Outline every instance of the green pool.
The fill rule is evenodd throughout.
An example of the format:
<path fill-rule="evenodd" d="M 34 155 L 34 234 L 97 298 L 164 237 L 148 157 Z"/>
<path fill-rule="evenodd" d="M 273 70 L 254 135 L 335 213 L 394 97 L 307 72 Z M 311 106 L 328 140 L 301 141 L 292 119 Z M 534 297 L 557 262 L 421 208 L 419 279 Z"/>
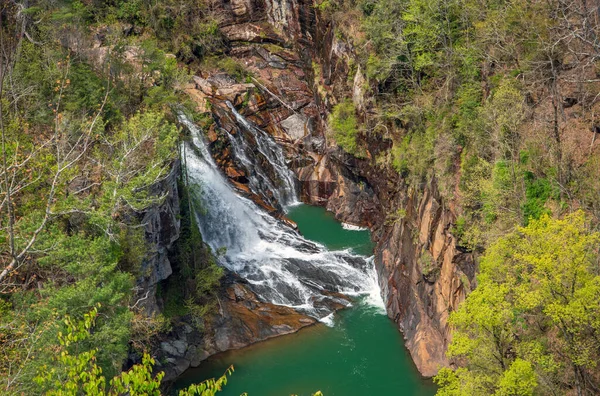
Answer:
<path fill-rule="evenodd" d="M 246 391 L 250 396 L 267 396 L 310 395 L 319 389 L 327 396 L 364 396 L 387 395 L 425 396 L 435 394 L 436 389 L 431 381 L 422 379 L 413 364 L 404 346 L 402 336 L 380 307 L 371 306 L 363 299 L 358 299 L 352 308 L 336 313 L 331 327 L 320 324 L 306 328 L 294 334 L 259 343 L 243 349 L 224 353 L 211 357 L 197 368 L 189 370 L 176 382 L 176 389 L 194 382 L 221 375 L 230 364 L 235 365 L 235 371 L 224 391 L 218 394 L 225 396 L 237 396 Z M 373 248 L 368 231 L 357 231 L 347 230 L 322 208 L 300 205 L 292 208 L 287 216 L 297 222 L 300 232 L 307 238 L 322 243 L 332 249 L 352 249 L 359 254 L 370 255 Z"/>

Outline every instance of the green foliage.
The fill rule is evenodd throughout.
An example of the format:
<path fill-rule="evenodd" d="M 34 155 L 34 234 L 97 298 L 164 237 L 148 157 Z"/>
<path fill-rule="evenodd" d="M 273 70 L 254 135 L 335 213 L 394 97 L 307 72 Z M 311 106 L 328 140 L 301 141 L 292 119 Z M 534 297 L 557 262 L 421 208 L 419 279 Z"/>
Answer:
<path fill-rule="evenodd" d="M 482 251 L 489 243 L 519 224 L 527 224 L 529 217 L 537 218 L 555 208 L 577 207 L 580 201 L 568 203 L 564 200 L 566 193 L 572 198 L 578 189 L 594 213 L 599 212 L 589 194 L 575 186 L 584 183 L 596 192 L 594 183 L 590 182 L 591 173 L 583 169 L 576 175 L 570 170 L 580 167 L 559 153 L 566 148 L 556 133 L 536 125 L 523 127 L 532 113 L 532 101 L 541 100 L 539 81 L 552 81 L 551 73 L 561 61 L 568 59 L 568 50 L 555 44 L 573 28 L 562 25 L 562 36 L 558 33 L 560 24 L 553 15 L 562 7 L 557 2 L 497 1 L 477 1 L 383 0 L 377 2 L 365 1 L 352 5 L 342 2 L 334 3 L 338 6 L 353 8 L 362 15 L 361 26 L 367 45 L 363 45 L 362 38 L 348 35 L 342 38 L 356 46 L 359 62 L 371 83 L 374 104 L 378 116 L 366 120 L 366 130 L 385 130 L 395 143 L 388 153 L 375 153 L 377 159 L 393 157 L 392 165 L 409 185 L 416 187 L 434 178 L 439 191 L 444 198 L 456 202 L 464 222 L 459 231 L 460 243 L 469 249 Z M 539 143 L 546 136 L 554 134 L 556 143 Z M 565 178 L 570 179 L 573 187 L 565 187 Z M 414 117 L 414 108 L 420 109 L 420 117 Z M 572 14 L 573 21 L 580 17 Z"/>
<path fill-rule="evenodd" d="M 393 65 L 391 63 L 384 60 L 373 54 L 370 54 L 368 60 L 367 59 L 366 76 L 371 80 L 375 80 L 379 82 L 385 81 L 391 73 Z"/>
<path fill-rule="evenodd" d="M 329 119 L 329 125 L 332 131 L 336 143 L 345 151 L 351 154 L 358 154 L 358 140 L 357 142 L 359 132 L 358 125 L 353 102 L 349 99 L 345 99 L 334 107 Z"/>
<path fill-rule="evenodd" d="M 65 324 L 57 318 L 68 315 L 77 320 L 82 319 L 88 310 L 100 303 L 95 330 L 78 344 L 94 353 L 87 356 L 107 375 L 112 376 L 119 372 L 128 352 L 134 314 L 129 308 L 136 277 L 141 276 L 140 266 L 148 251 L 144 234 L 135 213 L 161 202 L 165 197 L 156 196 L 153 187 L 167 175 L 175 158 L 179 131 L 166 120 L 164 92 L 170 92 L 182 74 L 175 61 L 151 42 L 139 45 L 140 70 L 128 69 L 118 61 L 125 51 L 125 46 L 115 46 L 111 55 L 111 75 L 106 75 L 84 63 L 80 57 L 74 58 L 57 43 L 64 33 L 57 24 L 72 20 L 75 29 L 84 28 L 82 19 L 89 18 L 82 3 L 73 2 L 50 19 L 47 13 L 56 11 L 51 4 L 28 12 L 41 22 L 28 28 L 34 39 L 21 41 L 19 49 L 6 47 L 15 57 L 1 92 L 4 149 L 8 162 L 0 173 L 5 176 L 6 169 L 16 188 L 10 189 L 11 203 L 6 202 L 6 184 L 2 183 L 0 194 L 4 197 L 0 213 L 0 248 L 4 270 L 7 261 L 22 252 L 15 269 L 0 284 L 3 313 L 0 317 L 3 344 L 0 360 L 0 384 L 7 394 L 34 394 L 37 388 L 33 378 L 41 367 L 50 367 L 58 349 L 57 334 L 65 331 Z M 148 90 L 144 78 L 162 91 L 162 102 L 144 100 Z M 4 13 L 2 30 L 11 24 Z M 11 216 L 15 220 L 11 231 L 7 226 Z M 3 38 L 12 35 L 5 29 Z M 31 41 L 43 41 L 43 45 Z"/>
<path fill-rule="evenodd" d="M 600 234 L 588 231 L 582 211 L 557 220 L 544 215 L 538 220 L 530 220 L 529 225 L 499 239 L 491 245 L 482 259 L 477 288 L 468 296 L 466 302 L 451 315 L 450 322 L 456 328 L 448 352 L 449 357 L 459 358 L 462 367 L 454 371 L 447 369 L 441 371 L 435 381 L 441 386 L 440 395 L 524 395 L 562 393 L 573 387 L 583 392 L 594 384 L 600 346 L 594 335 L 600 330 L 600 322 L 594 319 L 598 314 L 597 300 L 600 295 L 600 278 L 597 273 L 598 247 Z"/>
<path fill-rule="evenodd" d="M 191 385 L 185 390 L 180 390 L 178 394 L 180 396 L 214 396 L 217 392 L 221 391 L 223 387 L 227 384 L 227 375 L 233 374 L 234 370 L 233 366 L 230 366 L 226 371 L 224 375 L 217 379 L 209 379 L 199 384 L 195 384 Z"/>
<path fill-rule="evenodd" d="M 495 393 L 499 396 L 511 396 L 515 395 L 520 396 L 533 396 L 538 384 L 538 382 L 533 367 L 531 363 L 522 359 L 517 358 L 513 361 L 508 370 L 505 371 L 499 382 L 498 391 Z"/>
<path fill-rule="evenodd" d="M 404 22 L 403 34 L 408 44 L 415 71 L 431 71 L 439 62 L 443 61 L 441 52 L 444 43 L 457 41 L 457 36 L 460 31 L 460 25 L 461 19 L 459 18 L 460 4 L 452 1 L 442 2 L 431 0 L 413 0 L 408 2 L 408 6 L 401 17 Z"/>
<path fill-rule="evenodd" d="M 526 199 L 523 205 L 524 224 L 527 225 L 531 219 L 539 219 L 544 214 L 550 214 L 550 212 L 544 205 L 550 196 L 552 188 L 548 180 L 543 178 L 537 178 L 530 172 L 525 172 L 526 194 Z"/>
<path fill-rule="evenodd" d="M 435 275 L 440 269 L 431 254 L 428 250 L 423 250 L 420 256 L 418 261 L 421 272 L 424 277 L 429 280 L 433 279 Z"/>
<path fill-rule="evenodd" d="M 120 374 L 107 381 L 101 368 L 96 363 L 96 355 L 99 349 L 88 349 L 80 350 L 83 341 L 87 340 L 92 334 L 98 314 L 96 307 L 84 315 L 82 321 L 73 321 L 69 315 L 64 320 L 66 327 L 66 333 L 58 332 L 58 338 L 60 347 L 51 366 L 43 366 L 34 380 L 46 396 L 62 396 L 84 394 L 98 396 L 114 396 L 121 395 L 140 396 L 144 395 L 161 396 L 160 387 L 164 373 L 160 372 L 156 376 L 152 376 L 152 368 L 155 362 L 148 354 L 144 353 L 141 364 L 137 364 L 127 371 Z M 227 384 L 227 375 L 234 373 L 232 365 L 224 375 L 217 379 L 210 379 L 198 384 L 194 384 L 179 392 L 179 396 L 213 396 Z"/>
<path fill-rule="evenodd" d="M 127 273 L 118 271 L 117 267 L 121 256 L 118 246 L 103 237 L 88 238 L 81 234 L 69 236 L 58 234 L 56 239 L 52 242 L 53 249 L 44 257 L 39 260 L 42 275 L 46 271 L 66 272 L 63 276 L 68 276 L 72 282 L 66 285 L 47 283 L 45 288 L 39 291 L 39 297 L 27 293 L 15 294 L 10 298 L 11 304 L 12 316 L 0 318 L 0 325 L 11 332 L 18 332 L 20 328 L 29 328 L 31 333 L 19 340 L 11 338 L 5 345 L 7 352 L 11 350 L 15 353 L 34 351 L 19 361 L 19 369 L 23 382 L 23 389 L 28 389 L 31 385 L 27 381 L 41 365 L 47 365 L 55 355 L 56 333 L 62 329 L 56 322 L 57 316 L 68 314 L 74 317 L 83 317 L 89 309 L 101 304 L 97 311 L 102 315 L 94 332 L 80 343 L 91 349 L 98 348 L 99 352 L 94 355 L 94 359 L 106 373 L 113 374 L 120 370 L 121 363 L 127 356 L 132 316 L 123 302 L 128 300 L 133 286 L 133 278 Z"/>
<path fill-rule="evenodd" d="M 115 151 L 110 158 L 103 158 L 106 168 L 112 177 L 103 183 L 103 187 L 106 191 L 103 208 L 114 212 L 120 210 L 119 206 L 124 205 L 132 209 L 139 211 L 162 198 L 150 195 L 148 188 L 152 185 L 159 182 L 170 170 L 171 162 L 176 155 L 176 145 L 178 138 L 178 130 L 174 125 L 166 121 L 163 114 L 156 112 L 148 111 L 135 115 L 126 121 L 116 132 L 105 138 Z"/>
<path fill-rule="evenodd" d="M 248 71 L 241 63 L 230 57 L 224 56 L 211 56 L 204 58 L 202 63 L 203 67 L 210 69 L 215 69 L 220 70 L 226 73 L 235 79 L 240 82 L 245 82 L 250 76 Z"/>
<path fill-rule="evenodd" d="M 432 127 L 424 131 L 417 131 L 404 137 L 400 144 L 395 144 L 392 150 L 393 165 L 396 170 L 406 178 L 412 186 L 419 186 L 427 177 L 432 175 L 431 170 L 434 154 L 434 141 L 436 132 Z"/>

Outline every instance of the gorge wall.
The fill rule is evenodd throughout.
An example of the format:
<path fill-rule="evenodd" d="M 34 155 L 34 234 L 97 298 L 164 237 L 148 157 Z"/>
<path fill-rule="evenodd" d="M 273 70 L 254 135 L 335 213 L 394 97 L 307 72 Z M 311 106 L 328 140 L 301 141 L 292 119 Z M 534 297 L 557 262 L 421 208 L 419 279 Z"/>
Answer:
<path fill-rule="evenodd" d="M 433 183 L 421 192 L 408 196 L 404 201 L 404 205 L 406 214 L 391 225 L 383 226 L 376 250 L 376 262 L 379 266 L 380 283 L 387 305 L 388 314 L 398 325 L 406 340 L 406 344 L 416 365 L 421 373 L 426 376 L 435 375 L 441 366 L 447 366 L 449 362 L 444 355 L 450 340 L 451 333 L 447 323 L 449 315 L 464 299 L 473 286 L 476 268 L 472 254 L 459 251 L 455 238 L 449 231 L 455 219 L 453 212 L 439 196 Z"/>

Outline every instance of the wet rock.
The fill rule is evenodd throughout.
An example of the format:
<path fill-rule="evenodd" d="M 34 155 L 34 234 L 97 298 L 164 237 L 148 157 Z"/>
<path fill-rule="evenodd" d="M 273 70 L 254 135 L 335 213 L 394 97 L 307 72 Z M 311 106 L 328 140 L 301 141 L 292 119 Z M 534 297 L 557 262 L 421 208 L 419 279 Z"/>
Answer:
<path fill-rule="evenodd" d="M 236 348 L 276 336 L 293 332 L 307 325 L 315 323 L 314 319 L 298 313 L 291 308 L 272 304 L 259 301 L 255 294 L 242 284 L 235 284 L 229 288 L 229 298 L 223 302 L 223 313 L 215 319 L 213 330 L 219 337 L 220 350 Z M 229 337 L 222 337 L 227 333 Z"/>
<path fill-rule="evenodd" d="M 186 359 L 190 360 L 190 367 L 198 367 L 203 360 L 207 359 L 210 355 L 208 352 L 192 344 L 188 349 L 186 355 Z"/>
<path fill-rule="evenodd" d="M 181 375 L 184 372 L 190 367 L 190 361 L 184 358 L 183 359 L 179 359 L 176 363 L 174 367 L 174 370 L 177 376 Z"/>
<path fill-rule="evenodd" d="M 245 176 L 243 171 L 237 169 L 231 166 L 230 166 L 225 169 L 225 172 L 227 176 L 227 177 L 235 179 L 238 178 L 243 177 Z"/>
<path fill-rule="evenodd" d="M 379 216 L 381 209 L 378 199 L 374 191 L 366 180 L 355 180 L 350 176 L 346 176 L 340 171 L 336 180 L 336 187 L 331 196 L 328 200 L 326 208 L 330 211 L 334 212 L 336 219 L 353 224 L 370 227 L 374 226 Z M 341 170 L 346 170 L 342 167 Z"/>
<path fill-rule="evenodd" d="M 210 318 L 202 332 L 196 329 L 189 332 L 183 328 L 190 325 L 181 322 L 168 336 L 169 340 L 160 343 L 159 358 L 156 368 L 165 371 L 165 382 L 173 381 L 189 367 L 197 367 L 203 360 L 217 353 L 233 349 L 237 349 L 274 337 L 295 332 L 302 328 L 316 323 L 315 319 L 299 313 L 291 308 L 272 304 L 260 301 L 255 294 L 234 275 L 230 274 L 227 281 L 230 283 L 223 292 L 219 300 L 218 311 Z M 183 333 L 188 341 L 183 340 Z"/>
<path fill-rule="evenodd" d="M 371 158 L 388 149 L 391 142 L 384 139 L 366 142 L 369 152 L 364 160 L 353 159 L 330 147 L 325 136 L 328 104 L 347 96 L 348 66 L 346 60 L 352 57 L 352 46 L 336 38 L 333 30 L 317 24 L 315 9 L 295 0 L 276 0 L 254 1 L 236 0 L 229 5 L 218 3 L 226 11 L 221 25 L 223 33 L 233 42 L 231 54 L 256 78 L 251 85 L 240 84 L 222 73 L 204 78 L 195 78 L 196 89 L 209 96 L 213 118 L 220 129 L 210 132 L 209 138 L 216 146 L 227 141 L 216 139 L 220 130 L 236 135 L 240 132 L 223 101 L 230 100 L 245 117 L 266 131 L 284 147 L 288 160 L 298 179 L 302 202 L 324 206 L 334 213 L 338 220 L 371 228 L 377 241 L 376 262 L 388 314 L 405 334 L 406 344 L 419 370 L 425 375 L 433 375 L 439 367 L 448 363 L 444 354 L 451 335 L 447 323 L 448 313 L 462 301 L 474 282 L 475 266 L 472 256 L 459 250 L 449 230 L 455 215 L 441 200 L 434 187 L 408 195 L 396 172 L 389 172 L 375 165 Z M 223 301 L 221 311 L 207 337 L 207 344 L 198 345 L 198 350 L 209 354 L 290 331 L 315 321 L 258 301 L 244 286 L 232 286 Z M 273 214 L 277 212 L 272 201 L 252 193 L 230 150 L 219 148 L 223 160 L 218 163 L 239 191 Z M 367 111 L 367 80 L 359 67 L 352 79 L 352 100 L 359 111 Z M 344 300 L 337 296 L 324 296 L 318 303 L 327 308 L 344 306 Z M 400 201 L 407 213 L 405 218 L 388 223 L 384 213 L 395 213 Z M 320 63 L 320 91 L 306 80 L 313 75 L 313 61 Z M 278 43 L 281 47 L 258 45 L 266 42 Z M 308 268 L 311 263 L 298 263 Z"/>

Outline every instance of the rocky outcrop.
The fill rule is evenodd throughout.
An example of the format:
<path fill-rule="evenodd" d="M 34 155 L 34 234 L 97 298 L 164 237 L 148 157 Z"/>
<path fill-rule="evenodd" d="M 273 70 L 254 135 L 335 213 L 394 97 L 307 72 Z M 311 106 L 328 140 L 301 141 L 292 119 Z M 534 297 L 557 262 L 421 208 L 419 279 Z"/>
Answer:
<path fill-rule="evenodd" d="M 447 323 L 449 315 L 465 299 L 466 295 L 474 286 L 475 266 L 472 254 L 460 251 L 457 247 L 457 242 L 449 230 L 455 219 L 451 209 L 445 205 L 439 196 L 434 183 L 420 194 L 414 194 L 406 198 L 402 218 L 397 218 L 393 225 L 387 226 L 376 250 L 376 261 L 380 275 L 380 283 L 387 306 L 388 315 L 397 323 L 404 335 L 407 347 L 420 372 L 426 376 L 435 375 L 440 367 L 447 366 L 448 362 L 445 352 L 451 339 L 451 333 Z"/>
<path fill-rule="evenodd" d="M 290 166 L 296 172 L 301 200 L 307 203 L 324 206 L 335 214 L 337 219 L 352 224 L 370 227 L 377 242 L 376 261 L 388 314 L 398 325 L 405 337 L 407 346 L 419 370 L 426 376 L 434 375 L 439 367 L 449 364 L 444 354 L 451 336 L 447 321 L 449 315 L 473 287 L 475 265 L 472 255 L 461 251 L 450 231 L 455 218 L 452 208 L 440 198 L 434 180 L 429 186 L 410 193 L 396 172 L 376 163 L 377 154 L 388 152 L 391 142 L 387 140 L 366 136 L 366 154 L 363 159 L 353 158 L 332 145 L 327 136 L 327 114 L 332 104 L 351 96 L 362 117 L 368 116 L 367 80 L 359 67 L 351 76 L 347 60 L 352 57 L 352 49 L 336 38 L 330 25 L 324 24 L 310 4 L 295 0 L 276 2 L 272 0 L 241 0 L 229 4 L 222 30 L 231 42 L 230 55 L 243 65 L 252 77 L 241 83 L 219 73 L 202 72 L 186 90 L 196 102 L 200 111 L 211 112 L 214 122 L 207 134 L 219 165 L 237 188 L 268 209 L 277 209 L 250 192 L 246 173 L 234 156 L 227 135 L 240 133 L 240 127 L 224 102 L 230 101 L 244 117 L 273 136 L 285 150 Z"/>
<path fill-rule="evenodd" d="M 159 202 L 146 209 L 141 216 L 141 223 L 144 227 L 146 240 L 148 248 L 148 252 L 142 262 L 140 271 L 142 275 L 137 279 L 136 290 L 136 307 L 144 309 L 147 315 L 151 315 L 159 311 L 156 299 L 156 289 L 159 282 L 168 278 L 172 273 L 171 263 L 168 256 L 173 244 L 179 237 L 180 230 L 179 209 L 179 199 L 177 183 L 180 167 L 179 159 L 172 164 L 169 174 L 150 188 L 150 194 L 159 198 Z"/>
<path fill-rule="evenodd" d="M 361 176 L 354 159 L 346 155 L 342 155 L 340 150 L 327 144 L 326 131 L 327 108 L 315 93 L 311 82 L 313 70 L 312 58 L 305 58 L 306 51 L 316 56 L 316 46 L 305 47 L 314 27 L 298 29 L 305 41 L 297 41 L 297 35 L 281 37 L 285 44 L 297 47 L 293 51 L 282 46 L 241 43 L 237 44 L 233 38 L 230 54 L 253 76 L 242 83 L 219 71 L 207 72 L 193 78 L 193 82 L 184 88 L 197 105 L 197 110 L 211 113 L 215 122 L 207 133 L 212 151 L 219 165 L 239 191 L 248 196 L 248 175 L 234 154 L 229 135 L 244 133 L 243 129 L 226 104 L 230 101 L 247 120 L 266 131 L 285 149 L 291 167 L 298 178 L 299 190 L 302 201 L 310 204 L 324 206 L 335 213 L 337 218 L 353 224 L 375 226 L 375 218 L 380 217 L 380 209 L 375 192 L 369 185 L 369 180 Z M 269 196 L 262 198 L 250 195 L 253 200 L 265 208 L 265 202 L 272 208 L 277 206 Z M 364 84 L 364 80 L 357 76 L 357 91 Z M 253 162 L 258 164 L 262 160 L 259 155 Z M 251 14 L 247 18 L 257 18 L 257 14 Z"/>
<path fill-rule="evenodd" d="M 224 289 L 219 300 L 218 307 L 218 312 L 208 319 L 200 330 L 189 324 L 193 322 L 190 318 L 184 318 L 160 344 L 158 352 L 158 363 L 156 370 L 161 370 L 165 372 L 164 382 L 169 382 L 175 379 L 190 367 L 197 367 L 203 360 L 217 353 L 233 349 L 238 349 L 270 338 L 295 332 L 301 328 L 316 323 L 315 319 L 298 313 L 291 308 L 272 304 L 259 301 L 256 295 L 239 280 L 235 280 Z"/>

